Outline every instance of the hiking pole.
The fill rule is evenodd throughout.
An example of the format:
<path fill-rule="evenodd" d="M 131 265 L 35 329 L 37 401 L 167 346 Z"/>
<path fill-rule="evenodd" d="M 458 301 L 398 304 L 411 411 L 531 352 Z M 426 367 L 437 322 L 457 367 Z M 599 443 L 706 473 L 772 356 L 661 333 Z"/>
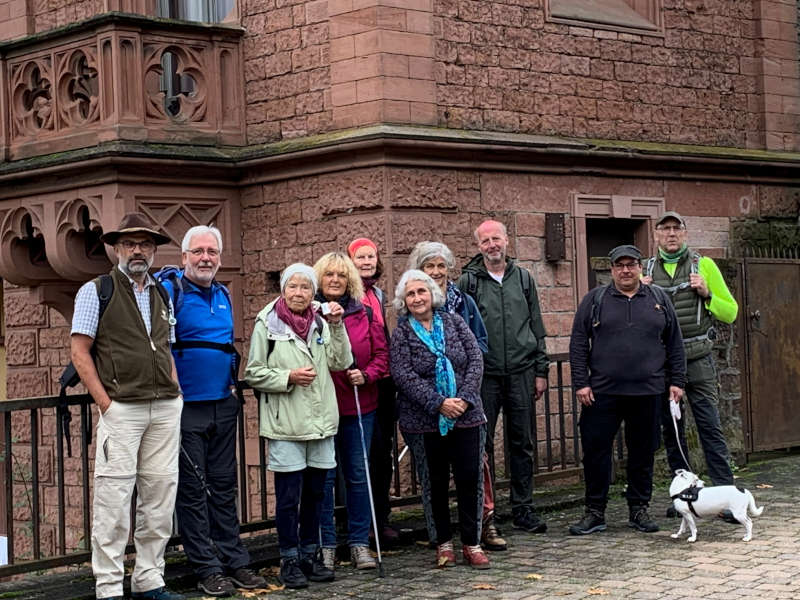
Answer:
<path fill-rule="evenodd" d="M 193 461 L 188 453 L 185 449 L 181 443 L 180 445 L 180 451 L 188 462 L 192 468 L 195 475 L 203 490 L 209 498 L 213 495 L 212 494 L 211 490 L 205 478 L 198 465 Z"/>
<path fill-rule="evenodd" d="M 367 451 L 363 426 L 361 409 L 359 397 L 358 386 L 354 384 L 353 389 L 359 427 L 361 444 L 363 454 L 371 513 L 377 553 L 377 566 L 379 577 L 383 578 L 385 575 L 382 562 L 380 543 L 375 510 L 375 506 L 371 482 L 371 478 Z M 353 368 L 356 367 L 354 362 Z"/>

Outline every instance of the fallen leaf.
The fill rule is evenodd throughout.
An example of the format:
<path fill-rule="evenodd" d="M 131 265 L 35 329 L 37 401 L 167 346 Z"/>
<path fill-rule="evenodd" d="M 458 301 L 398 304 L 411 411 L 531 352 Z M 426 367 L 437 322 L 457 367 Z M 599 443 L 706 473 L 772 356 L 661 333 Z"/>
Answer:
<path fill-rule="evenodd" d="M 601 588 L 589 588 L 586 592 L 590 595 L 609 595 L 609 592 Z"/>
<path fill-rule="evenodd" d="M 444 568 L 448 563 L 448 557 L 443 555 L 444 556 L 440 556 L 437 562 L 437 566 L 440 568 Z"/>
<path fill-rule="evenodd" d="M 756 488 L 761 489 L 770 489 L 774 487 L 774 486 L 767 484 L 758 484 L 757 483 Z"/>
<path fill-rule="evenodd" d="M 239 590 L 240 595 L 245 598 L 258 598 L 265 594 L 267 594 L 285 589 L 285 586 L 281 585 L 268 584 L 267 588 L 259 588 L 251 590 Z"/>
<path fill-rule="evenodd" d="M 536 580 L 540 580 L 542 579 L 542 575 L 534 573 L 526 575 L 525 579 Z"/>
<path fill-rule="evenodd" d="M 472 587 L 477 590 L 493 590 L 497 588 L 494 585 L 486 583 L 481 583 L 477 584 L 474 584 Z"/>

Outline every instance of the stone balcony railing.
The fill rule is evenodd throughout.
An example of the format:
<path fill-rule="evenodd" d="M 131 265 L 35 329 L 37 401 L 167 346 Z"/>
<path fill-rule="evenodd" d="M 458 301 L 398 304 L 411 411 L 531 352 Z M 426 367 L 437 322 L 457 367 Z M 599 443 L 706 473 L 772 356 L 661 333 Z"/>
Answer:
<path fill-rule="evenodd" d="M 103 142 L 127 140 L 210 145 L 240 145 L 245 143 L 243 83 L 240 40 L 244 30 L 234 27 L 170 21 L 120 13 L 107 13 L 73 25 L 0 45 L 0 162 L 92 146 Z"/>

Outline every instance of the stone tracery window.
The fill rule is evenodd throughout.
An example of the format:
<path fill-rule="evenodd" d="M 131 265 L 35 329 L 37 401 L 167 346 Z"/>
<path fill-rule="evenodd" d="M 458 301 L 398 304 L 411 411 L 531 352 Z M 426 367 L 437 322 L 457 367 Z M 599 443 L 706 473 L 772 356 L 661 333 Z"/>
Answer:
<path fill-rule="evenodd" d="M 648 35 L 663 35 L 662 0 L 546 0 L 546 12 L 548 20 L 578 26 Z"/>
<path fill-rule="evenodd" d="M 189 21 L 216 23 L 235 21 L 237 17 L 235 0 L 158 0 L 158 16 Z"/>

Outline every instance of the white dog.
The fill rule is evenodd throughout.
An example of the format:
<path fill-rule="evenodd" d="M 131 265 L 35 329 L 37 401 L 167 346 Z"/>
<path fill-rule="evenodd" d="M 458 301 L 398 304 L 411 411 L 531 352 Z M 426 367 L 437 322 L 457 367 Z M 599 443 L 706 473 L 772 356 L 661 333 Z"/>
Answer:
<path fill-rule="evenodd" d="M 764 506 L 757 508 L 752 494 L 747 490 L 740 490 L 735 485 L 718 486 L 705 488 L 702 480 L 689 471 L 677 470 L 676 475 L 671 484 L 669 490 L 675 508 L 682 516 L 682 521 L 679 529 L 675 534 L 671 534 L 672 538 L 676 539 L 687 530 L 687 525 L 690 532 L 687 542 L 695 542 L 697 537 L 697 529 L 694 516 L 702 517 L 715 516 L 724 510 L 730 510 L 736 520 L 745 526 L 745 536 L 741 539 L 746 542 L 752 540 L 752 521 L 748 515 L 757 516 L 761 515 Z M 691 495 L 682 493 L 692 487 L 697 488 L 697 499 L 688 501 L 681 498 Z"/>

